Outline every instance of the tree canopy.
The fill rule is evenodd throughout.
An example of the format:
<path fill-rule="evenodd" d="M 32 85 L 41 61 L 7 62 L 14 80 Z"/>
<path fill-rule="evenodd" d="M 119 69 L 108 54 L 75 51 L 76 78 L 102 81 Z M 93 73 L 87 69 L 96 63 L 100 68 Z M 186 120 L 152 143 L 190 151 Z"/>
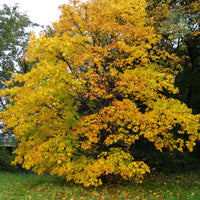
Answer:
<path fill-rule="evenodd" d="M 178 89 L 174 85 L 174 75 L 179 67 L 179 58 L 174 54 L 158 48 L 161 37 L 151 24 L 147 12 L 148 3 L 144 0 L 91 0 L 86 2 L 74 1 L 67 5 L 60 6 L 62 13 L 59 21 L 53 24 L 55 30 L 53 34 L 41 34 L 39 38 L 32 34 L 25 56 L 29 62 L 37 60 L 37 66 L 28 73 L 13 76 L 15 82 L 19 82 L 19 86 L 1 91 L 1 96 L 8 96 L 13 103 L 7 106 L 7 110 L 1 113 L 2 121 L 8 126 L 5 128 L 12 128 L 19 143 L 18 147 L 15 152 L 17 156 L 14 163 L 20 163 L 27 169 L 33 168 L 35 172 L 41 174 L 47 171 L 51 173 L 66 177 L 67 181 L 72 180 L 85 186 L 96 185 L 101 185 L 104 178 L 113 175 L 120 176 L 124 179 L 140 182 L 145 174 L 151 171 L 149 167 L 143 160 L 136 160 L 133 156 L 137 149 L 136 143 L 146 146 L 144 140 L 153 144 L 157 150 L 162 151 L 168 149 L 171 153 L 175 150 L 182 151 L 187 148 L 190 152 L 200 138 L 199 131 L 199 115 L 194 115 L 187 105 L 172 97 L 178 93 Z M 14 81 L 7 81 L 7 85 L 12 85 Z"/>

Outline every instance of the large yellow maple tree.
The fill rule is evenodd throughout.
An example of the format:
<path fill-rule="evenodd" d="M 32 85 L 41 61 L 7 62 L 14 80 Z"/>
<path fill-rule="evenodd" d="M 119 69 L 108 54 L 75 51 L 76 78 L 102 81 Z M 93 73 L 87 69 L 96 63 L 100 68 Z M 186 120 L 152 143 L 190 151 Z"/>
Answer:
<path fill-rule="evenodd" d="M 19 85 L 2 91 L 1 95 L 9 96 L 12 104 L 8 105 L 6 110 L 1 113 L 2 121 L 8 126 L 5 128 L 12 128 L 19 145 L 15 152 L 17 156 L 14 163 L 21 163 L 26 170 L 31 168 L 39 174 L 46 172 L 66 177 L 67 181 L 72 180 L 85 186 L 96 185 L 101 185 L 104 177 L 112 175 L 118 175 L 127 180 L 141 181 L 146 173 L 150 172 L 150 168 L 144 161 L 134 160 L 132 153 L 136 150 L 135 142 L 143 138 L 154 144 L 157 150 L 165 149 L 183 151 L 184 147 L 191 151 L 195 145 L 195 141 L 200 139 L 198 131 L 199 125 L 199 115 L 193 115 L 191 109 L 181 102 L 171 97 L 179 91 L 174 86 L 174 78 L 173 74 L 178 62 L 176 57 L 158 49 L 156 45 L 160 38 L 151 26 L 145 10 L 147 5 L 145 0 L 92 0 L 85 2 L 73 1 L 69 4 L 61 6 L 62 13 L 59 21 L 53 24 L 55 31 L 54 35 L 42 34 L 38 38 L 32 34 L 25 58 L 30 62 L 38 60 L 37 67 L 26 74 L 13 76 L 13 81 L 6 82 L 9 86 L 15 82 Z"/>

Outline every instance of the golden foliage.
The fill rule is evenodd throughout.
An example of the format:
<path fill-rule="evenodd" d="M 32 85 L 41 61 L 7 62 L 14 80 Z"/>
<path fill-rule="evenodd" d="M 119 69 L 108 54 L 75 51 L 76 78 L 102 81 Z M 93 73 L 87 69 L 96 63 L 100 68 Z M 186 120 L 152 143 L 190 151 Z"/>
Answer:
<path fill-rule="evenodd" d="M 154 46 L 160 38 L 149 24 L 145 9 L 147 5 L 144 0 L 137 1 L 133 0 L 128 1 L 108 0 L 93 0 L 85 2 L 73 1 L 68 5 L 61 6 L 62 13 L 58 22 L 53 24 L 56 32 L 52 37 L 42 34 L 37 38 L 33 34 L 25 56 L 30 61 L 38 60 L 37 67 L 27 74 L 14 76 L 14 82 L 18 82 L 20 86 L 1 91 L 1 96 L 9 96 L 12 104 L 8 105 L 7 110 L 1 113 L 1 118 L 8 128 L 12 128 L 19 143 L 16 151 L 17 155 L 14 163 L 22 163 L 24 168 L 31 169 L 40 174 L 48 170 L 51 174 L 64 175 L 68 181 L 73 180 L 86 186 L 93 185 L 97 186 L 102 184 L 102 176 L 119 175 L 126 180 L 133 180 L 140 183 L 145 173 L 150 172 L 149 167 L 142 161 L 135 161 L 131 153 L 134 149 L 135 142 L 141 138 L 145 138 L 154 143 L 155 147 L 160 151 L 167 147 L 171 152 L 175 149 L 182 151 L 186 146 L 191 152 L 196 140 L 200 137 L 198 132 L 199 124 L 199 115 L 193 115 L 191 110 L 184 104 L 172 98 L 167 98 L 167 95 L 177 94 L 178 90 L 174 86 L 174 77 L 169 73 L 173 71 L 177 59 L 174 55 L 170 55 L 163 51 L 158 51 Z M 167 56 L 170 60 L 171 65 L 164 60 Z"/>

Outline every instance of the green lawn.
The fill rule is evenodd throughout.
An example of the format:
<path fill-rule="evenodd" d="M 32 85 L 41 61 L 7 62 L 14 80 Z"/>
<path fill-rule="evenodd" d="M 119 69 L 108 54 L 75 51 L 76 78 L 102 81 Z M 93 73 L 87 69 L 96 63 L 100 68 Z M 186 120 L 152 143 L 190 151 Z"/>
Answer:
<path fill-rule="evenodd" d="M 176 174 L 167 176 L 163 175 L 152 176 L 144 181 L 143 184 L 124 183 L 114 185 L 110 184 L 105 185 L 97 188 L 84 188 L 80 186 L 70 183 L 65 183 L 64 179 L 48 176 L 39 176 L 32 174 L 6 172 L 0 171 L 0 200 L 51 200 L 58 199 L 62 200 L 66 199 L 73 200 L 85 199 L 89 200 L 102 199 L 126 199 L 137 200 L 141 199 L 146 200 L 160 199 L 158 200 L 175 199 L 183 199 L 194 200 L 192 199 L 200 200 L 200 170 L 195 170 L 197 171 L 188 172 L 181 175 Z"/>

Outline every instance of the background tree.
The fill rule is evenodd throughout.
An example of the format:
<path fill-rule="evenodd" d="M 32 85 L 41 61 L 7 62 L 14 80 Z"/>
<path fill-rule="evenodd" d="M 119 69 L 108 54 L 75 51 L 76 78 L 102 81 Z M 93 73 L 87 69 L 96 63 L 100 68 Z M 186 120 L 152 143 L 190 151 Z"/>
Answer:
<path fill-rule="evenodd" d="M 142 159 L 138 160 L 134 159 L 138 146 L 146 147 L 147 142 L 154 145 L 157 150 L 162 151 L 167 149 L 171 152 L 177 150 L 181 152 L 186 148 L 191 152 L 200 136 L 198 132 L 199 126 L 199 115 L 193 115 L 191 110 L 184 104 L 170 96 L 177 94 L 178 90 L 174 86 L 174 74 L 179 60 L 176 56 L 158 48 L 160 37 L 149 23 L 149 19 L 146 11 L 147 5 L 146 1 L 91 0 L 87 2 L 71 1 L 71 4 L 62 6 L 60 20 L 53 25 L 56 31 L 47 38 L 47 34 L 41 34 L 38 39 L 32 34 L 27 51 L 26 56 L 29 62 L 38 60 L 37 66 L 28 73 L 15 76 L 14 82 L 25 83 L 20 87 L 15 87 L 1 91 L 1 96 L 9 96 L 13 104 L 8 105 L 6 111 L 2 112 L 2 121 L 6 123 L 8 129 L 12 127 L 19 145 L 16 151 L 17 155 L 14 163 L 22 163 L 24 168 L 31 169 L 40 174 L 47 171 L 53 174 L 64 175 L 67 179 L 86 186 L 95 185 L 101 185 L 103 180 L 112 175 L 128 180 L 141 181 L 145 173 L 150 171 L 149 167 Z M 10 80 L 6 85 L 13 84 Z"/>
<path fill-rule="evenodd" d="M 199 42 L 200 32 L 200 18 L 199 14 L 200 12 L 199 1 L 194 0 L 190 1 L 176 1 L 172 0 L 158 1 L 153 1 L 149 0 L 148 3 L 148 13 L 152 20 L 153 25 L 156 29 L 159 34 L 161 34 L 162 38 L 160 45 L 160 48 L 163 48 L 170 53 L 175 53 L 180 59 L 181 66 L 182 68 L 178 70 L 178 74 L 176 74 L 176 85 L 179 87 L 180 91 L 179 99 L 183 100 L 191 108 L 192 108 L 194 113 L 200 113 L 200 99 L 199 80 L 200 72 L 199 74 L 200 58 Z"/>
<path fill-rule="evenodd" d="M 21 70 L 19 66 L 21 63 L 21 59 L 23 56 L 25 52 L 27 44 L 29 39 L 30 33 L 27 28 L 31 26 L 35 26 L 37 24 L 33 24 L 29 19 L 27 15 L 19 12 L 19 6 L 17 4 L 13 7 L 10 7 L 6 5 L 4 5 L 0 12 L 0 50 L 1 48 L 0 55 L 0 79 L 1 77 L 0 86 L 1 88 L 5 86 L 4 83 L 5 81 L 10 80 L 13 73 L 17 73 Z"/>

